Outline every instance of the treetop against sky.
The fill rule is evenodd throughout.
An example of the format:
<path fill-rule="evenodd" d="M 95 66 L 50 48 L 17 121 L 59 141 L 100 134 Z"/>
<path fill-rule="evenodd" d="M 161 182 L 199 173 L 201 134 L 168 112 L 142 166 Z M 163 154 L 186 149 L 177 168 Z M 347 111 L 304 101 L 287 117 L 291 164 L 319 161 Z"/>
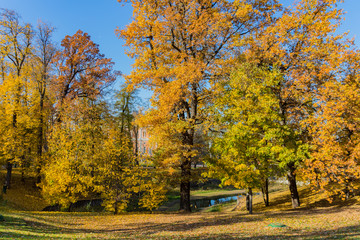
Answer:
<path fill-rule="evenodd" d="M 80 29 L 90 35 L 92 40 L 99 45 L 100 50 L 108 58 L 112 58 L 115 63 L 115 69 L 120 71 L 126 74 L 130 73 L 133 60 L 126 56 L 124 46 L 123 48 L 124 41 L 118 38 L 115 34 L 116 27 L 122 29 L 132 21 L 132 11 L 131 4 L 123 4 L 119 3 L 115 0 L 78 0 L 74 1 L 66 0 L 59 1 L 39 0 L 27 1 L 29 0 L 0 0 L 0 8 L 5 8 L 15 10 L 22 18 L 24 22 L 27 22 L 35 26 L 39 20 L 49 23 L 55 27 L 54 39 L 58 44 L 67 35 L 73 35 L 76 31 Z M 360 45 L 360 16 L 358 12 L 360 9 L 360 1 L 356 0 L 346 0 L 342 3 L 339 3 L 339 8 L 342 8 L 346 12 L 344 20 L 339 30 L 342 32 L 349 31 L 349 38 L 355 38 L 356 45 Z M 293 4 L 294 0 L 280 0 L 286 6 Z M 147 92 L 141 92 L 145 95 L 149 95 Z M 147 98 L 150 96 L 141 96 Z"/>

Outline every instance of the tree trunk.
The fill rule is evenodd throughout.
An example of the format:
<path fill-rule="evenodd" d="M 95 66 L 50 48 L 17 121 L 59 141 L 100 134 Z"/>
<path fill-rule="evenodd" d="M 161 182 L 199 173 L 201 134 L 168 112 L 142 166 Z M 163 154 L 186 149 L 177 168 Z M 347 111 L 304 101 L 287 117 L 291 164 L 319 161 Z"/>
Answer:
<path fill-rule="evenodd" d="M 246 205 L 247 209 L 249 212 L 249 214 L 252 214 L 253 212 L 252 199 L 253 195 L 252 192 L 252 188 L 250 188 L 249 187 L 248 192 L 246 196 Z"/>
<path fill-rule="evenodd" d="M 347 201 L 350 197 L 350 192 L 351 194 L 349 187 L 349 183 L 347 182 L 346 181 L 345 186 L 344 192 L 345 198 Z"/>
<path fill-rule="evenodd" d="M 23 165 L 21 168 L 21 182 L 24 183 L 25 183 L 25 168 Z"/>
<path fill-rule="evenodd" d="M 38 159 L 37 168 L 36 167 L 37 178 L 36 182 L 38 185 L 41 181 L 41 170 L 43 162 L 42 163 L 43 147 L 44 143 L 43 139 L 44 131 L 43 126 L 44 122 L 43 118 L 44 104 L 44 94 L 41 94 L 40 103 L 40 114 L 39 118 L 38 137 L 37 155 Z"/>
<path fill-rule="evenodd" d="M 6 189 L 10 189 L 11 185 L 11 180 L 13 164 L 12 164 L 9 159 L 6 164 L 6 169 L 7 171 L 5 179 L 4 186 Z M 12 124 L 14 131 L 17 127 L 17 115 L 16 110 L 13 114 Z M 17 146 L 15 146 L 15 154 L 17 151 Z M 16 103 L 18 103 L 17 101 Z M 15 157 L 14 155 L 13 157 Z"/>
<path fill-rule="evenodd" d="M 241 201 L 241 197 L 239 196 L 237 196 L 237 201 L 236 206 L 230 211 L 235 211 L 240 205 Z"/>
<path fill-rule="evenodd" d="M 10 189 L 11 185 L 11 176 L 13 164 L 9 161 L 7 161 L 6 166 L 7 173 L 5 179 L 4 187 L 7 189 Z"/>
<path fill-rule="evenodd" d="M 181 173 L 180 192 L 180 210 L 186 212 L 191 212 L 190 195 L 190 186 L 191 166 L 191 161 L 187 160 L 186 160 L 182 163 L 181 168 Z"/>
<path fill-rule="evenodd" d="M 118 212 L 118 201 L 115 201 L 114 206 L 114 214 L 115 216 Z"/>
<path fill-rule="evenodd" d="M 133 132 L 133 137 L 135 146 L 134 147 L 134 153 L 136 164 L 139 165 L 139 156 L 138 152 L 139 150 L 138 148 L 139 128 L 138 126 L 134 125 L 132 130 Z"/>
<path fill-rule="evenodd" d="M 296 181 L 296 174 L 294 173 L 295 169 L 294 165 L 292 164 L 287 166 L 289 167 L 289 170 L 287 174 L 287 176 L 289 183 L 289 189 L 291 194 L 292 206 L 294 208 L 296 208 L 300 206 L 299 194 L 298 193 Z"/>
<path fill-rule="evenodd" d="M 187 154 L 183 156 L 183 159 L 181 164 L 180 197 L 181 195 L 180 204 L 180 210 L 186 212 L 191 212 L 190 193 L 191 166 L 192 161 L 192 157 L 189 156 L 189 152 L 194 146 L 194 138 L 195 132 L 194 128 L 190 128 L 182 133 L 183 140 L 182 138 L 182 143 L 185 148 L 184 150 Z M 192 118 L 196 116 L 197 102 L 194 97 L 193 103 L 192 101 L 191 106 L 191 111 L 187 112 Z M 179 119 L 186 121 L 185 111 L 179 114 Z"/>
<path fill-rule="evenodd" d="M 264 203 L 266 207 L 269 206 L 269 193 L 268 189 L 269 183 L 268 178 L 266 178 L 264 184 L 264 185 L 261 190 L 262 190 L 262 192 Z"/>

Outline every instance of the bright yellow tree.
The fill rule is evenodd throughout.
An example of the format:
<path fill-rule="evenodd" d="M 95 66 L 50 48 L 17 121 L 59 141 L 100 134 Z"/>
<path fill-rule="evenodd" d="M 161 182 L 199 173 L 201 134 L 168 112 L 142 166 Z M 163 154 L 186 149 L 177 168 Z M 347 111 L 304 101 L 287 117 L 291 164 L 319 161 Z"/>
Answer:
<path fill-rule="evenodd" d="M 30 71 L 28 63 L 32 49 L 31 47 L 33 34 L 33 30 L 29 24 L 22 23 L 19 15 L 13 11 L 5 9 L 1 9 L 0 14 L 0 51 L 2 63 L 2 80 L 1 87 L 3 108 L 6 114 L 2 126 L 4 135 L 3 136 L 2 155 L 6 165 L 7 172 L 4 185 L 6 188 L 10 188 L 12 169 L 15 162 L 22 164 L 26 161 L 26 157 L 29 147 L 27 143 L 29 143 L 29 139 L 28 135 L 31 131 L 28 123 L 29 119 L 28 112 L 28 96 Z"/>

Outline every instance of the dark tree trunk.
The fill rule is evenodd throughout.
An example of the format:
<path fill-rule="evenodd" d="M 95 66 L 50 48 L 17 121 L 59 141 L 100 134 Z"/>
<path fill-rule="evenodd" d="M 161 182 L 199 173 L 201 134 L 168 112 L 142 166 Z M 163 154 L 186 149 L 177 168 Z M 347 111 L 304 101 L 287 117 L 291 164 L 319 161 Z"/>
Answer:
<path fill-rule="evenodd" d="M 262 192 L 264 203 L 266 207 L 269 206 L 269 193 L 268 189 L 269 183 L 268 178 L 266 178 L 264 184 L 264 185 L 261 190 L 262 190 Z"/>
<path fill-rule="evenodd" d="M 21 182 L 24 183 L 25 183 L 25 168 L 23 165 L 21 168 Z"/>
<path fill-rule="evenodd" d="M 194 145 L 194 138 L 195 132 L 194 128 L 190 128 L 182 133 L 182 143 L 184 148 L 183 152 L 184 150 L 188 154 L 184 154 L 181 166 L 180 195 L 180 210 L 186 212 L 191 212 L 190 193 L 191 166 L 192 162 L 192 158 L 188 155 Z M 197 114 L 196 115 L 197 107 L 197 101 L 195 96 L 190 108 L 188 108 L 188 104 L 185 102 L 181 102 L 186 110 L 187 114 L 190 118 L 194 118 Z M 185 121 L 186 117 L 185 111 L 179 114 L 179 119 Z"/>
<path fill-rule="evenodd" d="M 249 212 L 249 214 L 252 214 L 253 212 L 253 208 L 252 199 L 253 197 L 252 188 L 250 188 L 249 187 L 248 192 L 246 196 L 246 207 Z"/>
<path fill-rule="evenodd" d="M 296 174 L 294 173 L 295 169 L 294 164 L 289 164 L 288 166 L 289 170 L 288 171 L 287 176 L 289 183 L 289 188 L 291 196 L 292 203 L 292 207 L 295 208 L 299 207 L 300 205 L 300 201 L 298 192 L 297 188 L 296 179 Z"/>
<path fill-rule="evenodd" d="M 183 162 L 181 166 L 181 173 L 180 192 L 180 210 L 186 212 L 191 212 L 190 195 L 190 186 L 191 166 L 191 162 L 188 160 L 187 160 Z"/>
<path fill-rule="evenodd" d="M 9 159 L 6 164 L 6 169 L 7 171 L 5 179 L 4 186 L 6 189 L 10 189 L 11 185 L 11 181 L 12 173 L 13 164 L 12 164 Z M 12 124 L 14 131 L 17 127 L 17 114 L 15 111 L 13 114 Z M 15 147 L 15 153 L 17 150 L 15 145 Z"/>
<path fill-rule="evenodd" d="M 345 186 L 344 193 L 346 201 L 347 200 L 351 197 L 350 196 L 351 192 L 349 187 L 349 183 L 347 182 L 346 181 Z"/>
<path fill-rule="evenodd" d="M 7 161 L 6 166 L 7 173 L 5 177 L 5 181 L 4 186 L 6 189 L 10 189 L 11 185 L 11 176 L 13 165 L 10 161 Z"/>
<path fill-rule="evenodd" d="M 114 214 L 115 216 L 118 212 L 118 201 L 115 201 L 114 206 Z"/>
<path fill-rule="evenodd" d="M 44 140 L 43 142 L 44 131 L 43 126 L 44 122 L 43 118 L 44 104 L 44 94 L 41 95 L 40 104 L 40 115 L 39 119 L 38 136 L 38 144 L 37 149 L 38 161 L 36 170 L 37 176 L 36 182 L 37 184 L 41 182 L 41 170 L 43 162 L 42 161 L 43 150 Z"/>

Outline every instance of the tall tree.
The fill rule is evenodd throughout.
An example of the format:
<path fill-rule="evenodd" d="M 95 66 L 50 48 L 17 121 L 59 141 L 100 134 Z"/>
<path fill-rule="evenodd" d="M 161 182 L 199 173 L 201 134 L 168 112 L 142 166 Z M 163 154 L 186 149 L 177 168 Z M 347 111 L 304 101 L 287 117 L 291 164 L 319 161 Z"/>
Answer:
<path fill-rule="evenodd" d="M 52 35 L 54 31 L 53 27 L 43 22 L 39 22 L 35 36 L 36 40 L 36 51 L 34 55 L 34 68 L 37 71 L 34 71 L 33 78 L 36 83 L 37 94 L 38 98 L 38 111 L 37 136 L 36 156 L 37 158 L 36 171 L 38 176 L 37 177 L 37 183 L 39 183 L 41 179 L 41 175 L 40 174 L 43 163 L 43 154 L 45 147 L 46 149 L 45 143 L 46 135 L 45 137 L 46 130 L 48 126 L 46 126 L 46 119 L 49 113 L 49 109 L 45 107 L 51 105 L 50 100 L 49 86 L 53 77 L 53 68 L 54 70 L 53 62 L 56 51 L 56 49 L 52 40 Z"/>
<path fill-rule="evenodd" d="M 305 162 L 304 175 L 309 179 L 312 186 L 319 190 L 325 190 L 331 201 L 331 198 L 340 194 L 341 198 L 346 199 L 350 197 L 352 193 L 357 187 L 355 183 L 360 177 L 359 146 L 360 148 L 359 135 L 359 105 L 360 101 L 359 94 L 360 89 L 359 80 L 360 67 L 359 62 L 359 50 L 353 49 L 352 44 L 344 42 L 342 45 L 344 50 L 333 55 L 335 57 L 328 67 L 333 69 L 333 73 L 331 77 L 321 88 L 319 92 L 319 97 L 317 114 L 307 121 L 311 127 L 310 131 L 312 138 L 313 150 L 312 157 Z"/>
<path fill-rule="evenodd" d="M 129 50 L 128 55 L 136 59 L 131 74 L 126 77 L 130 86 L 135 88 L 146 87 L 153 91 L 152 103 L 153 107 L 143 118 L 146 126 L 151 126 L 152 136 L 157 135 L 157 148 L 168 155 L 163 157 L 163 163 L 168 163 L 169 169 L 180 169 L 180 209 L 190 213 L 190 196 L 191 164 L 197 154 L 194 144 L 196 132 L 200 130 L 205 116 L 204 112 L 210 96 L 210 87 L 219 75 L 226 73 L 236 51 L 233 47 L 234 41 L 242 41 L 242 37 L 263 26 L 278 5 L 276 0 L 235 1 L 217 0 L 198 1 L 194 0 L 148 0 L 144 1 L 132 0 L 134 21 L 123 30 L 117 30 L 118 35 L 125 40 Z M 174 151 L 168 151 L 170 147 Z M 240 46 L 237 50 L 241 50 Z"/>
<path fill-rule="evenodd" d="M 12 146 L 7 151 L 8 158 L 6 161 L 6 166 L 7 172 L 4 185 L 5 187 L 10 188 L 11 177 L 13 162 L 20 158 L 24 158 L 24 153 L 22 152 L 25 148 L 24 143 L 24 132 L 20 130 L 19 123 L 19 115 L 21 111 L 22 104 L 21 99 L 24 93 L 25 84 L 23 82 L 24 69 L 27 61 L 31 53 L 31 47 L 33 35 L 32 27 L 28 24 L 23 24 L 19 15 L 13 11 L 5 9 L 1 9 L 0 33 L 1 43 L 2 41 L 1 47 L 3 74 L 3 84 L 5 81 L 5 74 L 9 79 L 6 81 L 13 81 L 12 91 L 7 93 L 7 97 L 13 96 L 12 100 L 13 108 L 10 131 L 12 136 L 10 141 Z M 4 61 L 8 62 L 6 71 L 4 68 Z"/>
<path fill-rule="evenodd" d="M 54 59 L 59 75 L 51 82 L 52 91 L 56 92 L 55 97 L 57 114 L 55 123 L 52 129 L 49 149 L 51 158 L 48 162 L 44 171 L 45 181 L 42 185 L 43 191 L 45 196 L 55 196 L 65 205 L 74 201 L 78 198 L 87 194 L 94 187 L 93 180 L 94 169 L 99 159 L 101 149 L 103 112 L 107 110 L 99 102 L 101 97 L 103 97 L 103 91 L 107 86 L 115 81 L 115 74 L 112 68 L 114 64 L 110 59 L 106 58 L 101 54 L 97 45 L 91 41 L 89 35 L 79 30 L 72 36 L 66 36 L 61 43 L 62 50 L 56 53 Z M 79 175 L 75 177 L 71 174 L 75 171 Z M 59 139 L 63 139 L 64 143 L 59 145 Z M 61 173 L 65 170 L 68 175 Z M 58 187 L 51 183 L 56 182 Z M 45 55 L 49 52 L 43 52 Z M 43 75 L 47 72 L 41 72 Z M 42 57 L 50 57 L 46 55 Z"/>
<path fill-rule="evenodd" d="M 253 61 L 262 66 L 275 67 L 279 69 L 284 77 L 285 82 L 281 86 L 279 93 L 280 105 L 280 111 L 283 117 L 283 125 L 292 128 L 294 132 L 298 132 L 298 139 L 290 139 L 285 144 L 296 146 L 300 143 L 310 142 L 311 138 L 309 134 L 310 126 L 306 121 L 311 116 L 316 113 L 316 104 L 319 100 L 318 95 L 322 85 L 329 79 L 336 70 L 330 62 L 337 58 L 342 51 L 341 45 L 338 41 L 343 37 L 340 35 L 336 35 L 335 32 L 341 18 L 342 11 L 337 8 L 337 0 L 302 0 L 285 10 L 275 22 L 263 32 L 259 32 L 252 44 L 247 56 L 249 61 Z M 297 190 L 296 179 L 297 168 L 302 165 L 302 161 L 288 159 L 282 163 L 287 169 L 287 174 L 293 207 L 298 207 L 300 203 L 299 195 Z"/>

